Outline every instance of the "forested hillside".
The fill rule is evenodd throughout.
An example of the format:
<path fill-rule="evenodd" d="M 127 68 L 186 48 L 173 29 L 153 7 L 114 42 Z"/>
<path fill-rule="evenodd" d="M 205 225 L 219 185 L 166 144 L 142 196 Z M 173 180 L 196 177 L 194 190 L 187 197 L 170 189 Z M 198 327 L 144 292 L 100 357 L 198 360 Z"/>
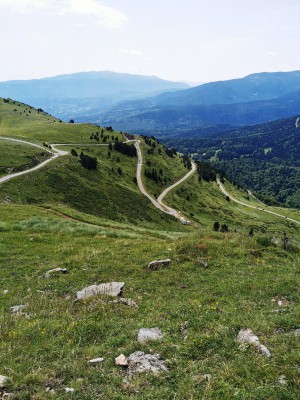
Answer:
<path fill-rule="evenodd" d="M 213 162 L 219 168 L 224 170 L 229 179 L 244 188 L 250 189 L 255 192 L 267 203 L 283 203 L 288 206 L 300 208 L 300 126 L 298 117 L 295 117 L 254 126 L 231 129 L 223 133 L 217 138 L 202 137 L 186 139 L 185 138 L 170 140 L 166 143 L 176 146 L 183 153 L 194 154 L 195 158 Z"/>

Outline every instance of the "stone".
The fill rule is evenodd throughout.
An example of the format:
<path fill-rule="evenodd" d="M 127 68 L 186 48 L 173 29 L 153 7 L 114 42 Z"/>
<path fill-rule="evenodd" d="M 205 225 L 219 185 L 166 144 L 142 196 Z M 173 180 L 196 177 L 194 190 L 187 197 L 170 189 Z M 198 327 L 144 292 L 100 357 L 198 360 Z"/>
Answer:
<path fill-rule="evenodd" d="M 281 375 L 280 377 L 279 375 L 278 382 L 279 384 L 283 385 L 287 385 L 286 375 L 285 377 L 285 375 Z"/>
<path fill-rule="evenodd" d="M 92 365 L 100 363 L 104 361 L 104 358 L 99 357 L 99 358 L 92 359 L 87 362 Z"/>
<path fill-rule="evenodd" d="M 296 335 L 294 336 L 299 336 L 300 334 L 300 328 L 296 328 L 298 329 L 294 329 L 289 332 L 291 334 Z"/>
<path fill-rule="evenodd" d="M 26 305 L 18 305 L 10 307 L 10 310 L 12 314 L 17 315 L 21 315 L 26 314 L 21 311 L 28 307 L 28 305 L 24 304 Z"/>
<path fill-rule="evenodd" d="M 115 365 L 119 366 L 126 367 L 128 366 L 128 362 L 126 356 L 123 354 L 119 355 L 116 359 L 115 357 Z"/>
<path fill-rule="evenodd" d="M 258 337 L 256 336 L 250 328 L 246 328 L 248 329 L 241 329 L 238 334 L 237 339 L 238 342 L 243 344 L 244 343 L 248 343 L 256 347 L 261 353 L 267 357 L 271 357 L 271 354 L 267 347 L 261 344 Z"/>
<path fill-rule="evenodd" d="M 60 273 L 64 274 L 68 273 L 68 270 L 64 268 L 54 268 L 56 269 L 52 269 L 46 272 L 44 276 L 46 279 L 50 278 L 51 274 L 56 273 Z"/>
<path fill-rule="evenodd" d="M 129 373 L 134 373 L 151 372 L 157 374 L 161 372 L 165 372 L 168 370 L 166 366 L 164 361 L 161 359 L 159 354 L 146 354 L 140 351 L 136 351 L 129 356 L 127 360 L 129 367 Z"/>
<path fill-rule="evenodd" d="M 208 268 L 208 264 L 207 261 L 202 258 L 198 258 L 199 263 L 203 265 L 205 267 L 203 268 Z"/>
<path fill-rule="evenodd" d="M 4 291 L 3 289 L 3 294 L 6 294 L 10 291 L 6 289 Z"/>
<path fill-rule="evenodd" d="M 121 304 L 134 307 L 138 308 L 138 304 L 133 300 L 129 298 L 126 298 L 120 297 L 116 299 L 110 302 L 116 304 Z"/>
<path fill-rule="evenodd" d="M 66 388 L 64 389 L 66 393 L 72 393 L 76 390 L 73 388 Z"/>
<path fill-rule="evenodd" d="M 210 374 L 204 374 L 202 377 L 204 378 L 202 379 L 209 382 L 212 378 L 212 375 Z"/>
<path fill-rule="evenodd" d="M 164 267 L 168 267 L 171 262 L 171 260 L 169 259 L 166 259 L 162 260 L 156 260 L 152 261 L 149 263 L 147 268 L 150 270 L 158 270 Z"/>
<path fill-rule="evenodd" d="M 1 389 L 5 387 L 7 383 L 9 378 L 7 376 L 1 375 L 0 376 L 0 387 Z"/>
<path fill-rule="evenodd" d="M 54 395 L 56 392 L 53 388 L 49 387 L 47 387 L 46 390 L 46 392 L 52 395 Z"/>
<path fill-rule="evenodd" d="M 138 342 L 142 344 L 147 342 L 148 341 L 155 341 L 162 340 L 163 338 L 163 336 L 159 328 L 141 328 L 138 333 L 138 339 L 137 337 Z"/>
<path fill-rule="evenodd" d="M 84 300 L 98 295 L 102 295 L 113 296 L 115 297 L 120 295 L 121 294 L 125 284 L 124 282 L 112 282 L 108 283 L 103 283 L 99 285 L 93 285 L 85 288 L 80 291 L 78 291 L 76 295 L 78 300 Z"/>

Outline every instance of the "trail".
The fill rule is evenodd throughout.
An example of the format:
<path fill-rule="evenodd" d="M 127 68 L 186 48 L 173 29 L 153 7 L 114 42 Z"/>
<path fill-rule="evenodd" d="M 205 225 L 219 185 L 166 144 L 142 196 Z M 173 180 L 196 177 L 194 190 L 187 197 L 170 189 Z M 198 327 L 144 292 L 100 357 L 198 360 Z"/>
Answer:
<path fill-rule="evenodd" d="M 298 221 L 289 217 L 283 215 L 272 211 L 271 210 L 267 210 L 261 207 L 255 206 L 250 205 L 234 198 L 233 196 L 228 193 L 218 178 L 217 179 L 217 183 L 221 191 L 233 201 L 238 204 L 242 205 L 249 208 L 265 212 L 276 216 L 300 225 L 300 221 Z"/>
<path fill-rule="evenodd" d="M 169 187 L 164 190 L 157 199 L 157 201 L 159 204 L 167 209 L 172 216 L 173 214 L 176 218 L 180 218 L 180 212 L 176 211 L 176 210 L 165 205 L 162 200 L 166 196 L 168 192 L 172 190 L 176 187 L 182 183 L 186 180 L 190 178 L 195 172 L 197 167 L 195 163 L 193 161 L 192 164 L 192 168 L 186 175 Z"/>

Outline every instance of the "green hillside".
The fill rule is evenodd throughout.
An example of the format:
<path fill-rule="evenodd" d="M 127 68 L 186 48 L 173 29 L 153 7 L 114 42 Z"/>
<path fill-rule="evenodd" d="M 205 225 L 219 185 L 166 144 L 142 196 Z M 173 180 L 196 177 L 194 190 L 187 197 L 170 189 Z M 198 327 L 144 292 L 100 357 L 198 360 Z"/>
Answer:
<path fill-rule="evenodd" d="M 123 134 L 92 125 L 70 124 L 48 120 L 48 115 L 32 110 L 28 117 L 14 111 L 15 104 L 0 102 L 1 136 L 13 137 L 37 143 L 78 143 L 73 145 L 56 147 L 69 152 L 56 158 L 40 169 L 0 184 L 0 374 L 9 378 L 0 391 L 0 396 L 21 400 L 73 399 L 80 400 L 109 399 L 250 399 L 298 399 L 300 387 L 298 368 L 300 349 L 298 331 L 300 327 L 299 258 L 299 225 L 284 219 L 228 201 L 215 182 L 199 181 L 197 173 L 168 194 L 164 201 L 189 218 L 193 225 L 186 226 L 158 209 L 141 193 L 136 182 L 137 157 L 115 149 L 113 143 L 124 141 Z M 156 181 L 144 175 L 142 179 L 151 195 L 157 194 L 187 173 L 186 160 L 177 154 L 172 154 L 153 139 L 140 137 L 143 156 L 143 171 L 151 167 L 169 179 Z M 128 368 L 115 365 L 115 358 L 124 353 L 126 357 L 136 351 L 160 355 L 168 370 L 156 375 L 149 373 L 129 373 Z M 88 286 L 108 282 L 125 282 L 121 300 L 102 295 L 76 302 L 76 292 Z M 252 345 L 236 341 L 239 330 L 250 327 L 272 354 L 269 359 Z M 156 342 L 139 343 L 136 338 L 140 328 L 160 328 L 163 339 Z M 226 189 L 236 198 L 255 206 L 262 205 L 225 181 Z M 14 146 L 14 142 L 4 142 L 12 144 L 15 154 L 10 161 L 7 148 L 7 160 L 16 166 L 22 165 L 24 145 Z M 171 259 L 170 265 L 154 272 L 147 269 L 149 261 Z M 90 160 L 97 160 L 97 169 L 88 169 L 83 166 L 81 151 Z M 270 209 L 300 221 L 298 210 Z M 214 222 L 228 226 L 228 231 L 213 231 Z M 12 313 L 11 306 L 24 305 L 20 313 Z M 59 267 L 66 273 L 54 272 L 47 278 L 45 273 Z M 91 366 L 88 360 L 103 357 L 101 362 Z"/>

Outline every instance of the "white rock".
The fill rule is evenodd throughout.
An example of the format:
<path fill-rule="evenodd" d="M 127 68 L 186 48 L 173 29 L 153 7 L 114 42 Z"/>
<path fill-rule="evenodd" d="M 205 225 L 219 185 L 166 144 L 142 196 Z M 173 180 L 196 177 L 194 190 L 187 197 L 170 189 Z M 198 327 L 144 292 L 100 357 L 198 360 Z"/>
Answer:
<path fill-rule="evenodd" d="M 137 339 L 140 344 L 145 343 L 148 341 L 153 341 L 162 340 L 163 338 L 163 336 L 159 328 L 141 328 L 138 333 L 138 337 Z"/>
<path fill-rule="evenodd" d="M 64 389 L 66 393 L 71 393 L 75 391 L 75 389 L 73 388 L 66 388 Z"/>
<path fill-rule="evenodd" d="M 19 315 L 24 314 L 22 310 L 26 308 L 27 308 L 28 305 L 26 304 L 24 305 L 18 305 L 10 307 L 10 310 L 12 314 Z"/>
<path fill-rule="evenodd" d="M 155 260 L 149 263 L 147 268 L 150 270 L 157 270 L 163 267 L 164 267 L 168 266 L 171 262 L 171 260 L 170 259 L 166 259 L 162 260 Z"/>
<path fill-rule="evenodd" d="M 122 367 L 128 366 L 128 362 L 126 356 L 123 354 L 119 355 L 116 359 L 115 357 L 115 365 L 120 366 L 124 366 Z"/>
<path fill-rule="evenodd" d="M 103 283 L 99 285 L 93 285 L 85 288 L 80 291 L 77 292 L 77 298 L 78 300 L 83 299 L 83 300 L 99 295 L 115 296 L 115 297 L 120 295 L 122 291 L 125 284 L 124 282 L 112 282 L 108 283 Z"/>
<path fill-rule="evenodd" d="M 88 363 L 91 364 L 95 364 L 100 363 L 104 361 L 104 358 L 99 357 L 99 358 L 89 360 Z"/>
<path fill-rule="evenodd" d="M 0 388 L 4 388 L 5 387 L 7 383 L 9 378 L 7 376 L 1 375 L 0 376 Z"/>
<path fill-rule="evenodd" d="M 44 276 L 46 279 L 49 278 L 50 278 L 51 274 L 56 273 L 60 273 L 64 274 L 68 273 L 68 270 L 64 268 L 54 268 L 56 269 L 52 269 L 46 272 Z"/>
<path fill-rule="evenodd" d="M 261 353 L 267 357 L 271 357 L 271 353 L 270 352 L 264 345 L 260 344 L 259 338 L 255 335 L 251 329 L 247 328 L 248 329 L 241 329 L 238 334 L 237 339 L 238 343 L 248 343 L 258 348 L 258 349 Z"/>
<path fill-rule="evenodd" d="M 280 377 L 279 375 L 278 383 L 282 385 L 287 385 L 286 375 L 285 377 L 285 375 L 281 375 Z"/>
<path fill-rule="evenodd" d="M 110 302 L 116 304 L 121 304 L 129 306 L 138 308 L 138 304 L 133 300 L 129 298 L 126 298 L 120 297 L 116 299 Z"/>
<path fill-rule="evenodd" d="M 3 289 L 3 294 L 6 294 L 10 291 L 6 289 L 4 291 Z"/>
<path fill-rule="evenodd" d="M 129 373 L 149 372 L 153 372 L 155 374 L 167 371 L 167 368 L 164 361 L 161 359 L 159 354 L 146 354 L 140 351 L 137 351 L 133 353 L 128 357 Z"/>

